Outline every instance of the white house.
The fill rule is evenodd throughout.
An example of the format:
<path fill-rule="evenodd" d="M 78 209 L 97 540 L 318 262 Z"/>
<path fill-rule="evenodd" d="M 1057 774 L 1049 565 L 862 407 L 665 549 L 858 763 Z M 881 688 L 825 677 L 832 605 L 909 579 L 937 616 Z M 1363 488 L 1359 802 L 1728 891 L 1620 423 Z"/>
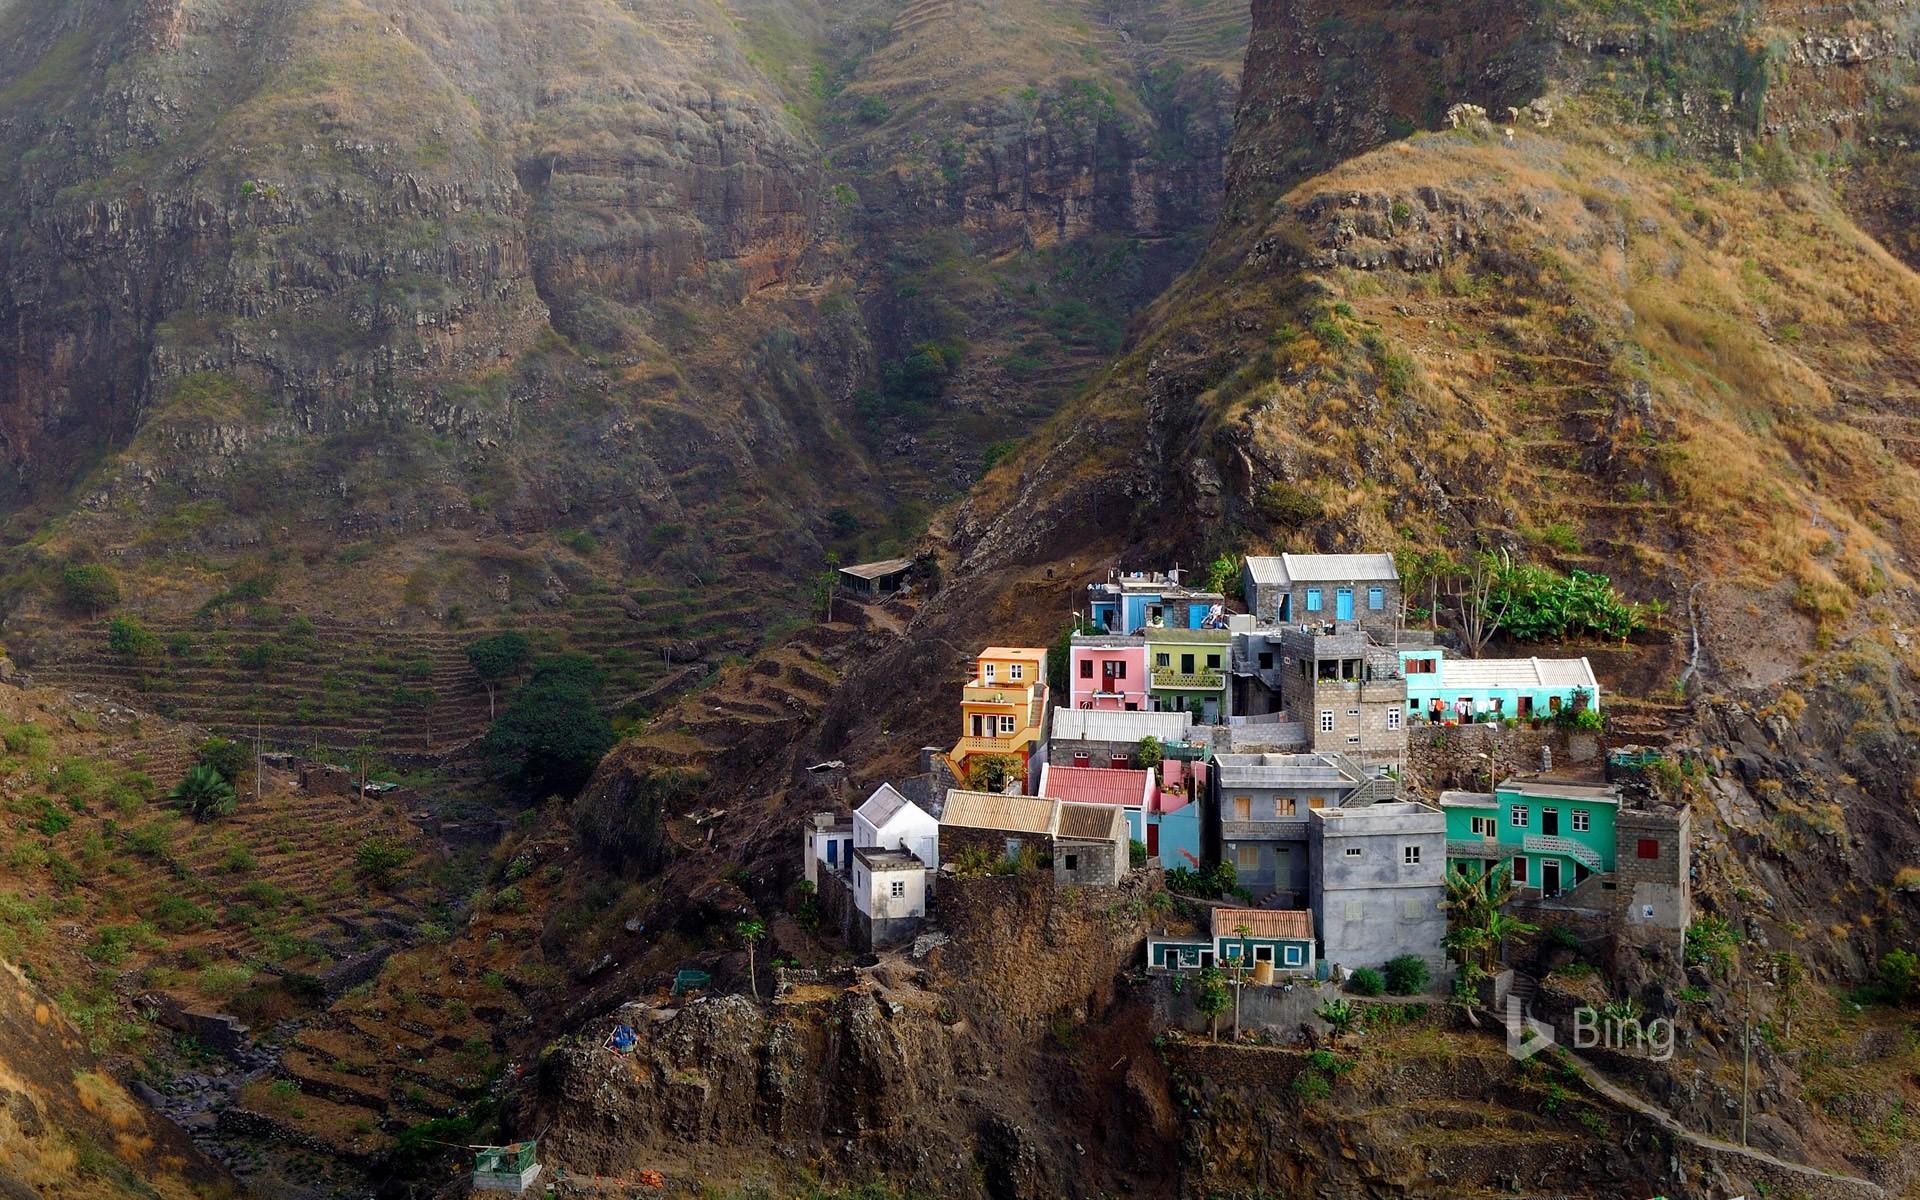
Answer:
<path fill-rule="evenodd" d="M 877 950 L 911 938 L 918 932 L 926 912 L 928 870 L 913 853 L 899 849 L 859 848 L 855 850 L 852 871 L 852 893 L 866 947 Z"/>
<path fill-rule="evenodd" d="M 888 784 L 881 784 L 855 812 L 853 824 L 854 847 L 864 849 L 901 850 L 913 855 L 930 871 L 939 868 L 939 822 Z"/>
<path fill-rule="evenodd" d="M 837 873 L 848 870 L 852 862 L 855 836 L 854 823 L 831 812 L 814 813 L 804 829 L 803 860 L 803 878 L 818 889 L 822 884 L 822 872 Z"/>

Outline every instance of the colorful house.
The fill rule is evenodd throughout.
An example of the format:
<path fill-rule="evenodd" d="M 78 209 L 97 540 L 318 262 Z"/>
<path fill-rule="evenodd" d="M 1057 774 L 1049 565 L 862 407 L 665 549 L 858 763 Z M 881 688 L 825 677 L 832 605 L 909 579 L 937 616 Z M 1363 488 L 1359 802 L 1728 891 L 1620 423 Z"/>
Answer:
<path fill-rule="evenodd" d="M 1165 573 L 1113 572 L 1107 582 L 1088 584 L 1088 613 L 1096 628 L 1113 634 L 1131 635 L 1151 625 L 1198 630 L 1223 620 L 1225 598 L 1222 594 L 1188 588 L 1181 583 L 1181 572 L 1177 569 Z"/>
<path fill-rule="evenodd" d="M 912 854 L 931 870 L 938 868 L 938 821 L 890 785 L 883 782 L 853 814 L 854 848 L 900 850 Z"/>
<path fill-rule="evenodd" d="M 1045 738 L 1048 710 L 1046 671 L 1047 652 L 1043 649 L 1015 647 L 988 647 L 978 654 L 972 679 L 964 685 L 962 697 L 962 736 L 950 756 L 950 764 L 960 780 L 968 780 L 976 759 L 1004 756 L 1018 761 L 1017 775 L 1023 788 L 1032 786 L 1040 758 L 1039 750 Z"/>
<path fill-rule="evenodd" d="M 1093 767 L 1058 766 L 1050 763 L 1042 766 L 1038 788 L 1038 796 L 1083 804 L 1104 805 L 1119 808 L 1126 817 L 1129 839 L 1145 843 L 1147 836 L 1147 815 L 1158 789 L 1155 771 Z"/>
<path fill-rule="evenodd" d="M 1191 713 L 1055 708 L 1049 727 L 1049 761 L 1062 765 L 1131 767 L 1140 742 L 1149 736 L 1167 746 L 1187 744 L 1193 730 Z"/>
<path fill-rule="evenodd" d="M 1137 637 L 1077 634 L 1071 638 L 1069 675 L 1071 707 L 1078 710 L 1144 711 L 1151 709 L 1145 640 Z"/>
<path fill-rule="evenodd" d="M 1408 721 L 1468 723 L 1473 721 L 1528 720 L 1582 707 L 1600 711 L 1600 690 L 1589 659 L 1450 659 L 1439 646 L 1402 650 L 1399 655 L 1406 688 Z"/>
<path fill-rule="evenodd" d="M 1197 869 L 1204 865 L 1201 820 L 1212 767 L 1208 750 L 1195 746 L 1193 758 L 1176 757 L 1187 747 L 1170 743 L 1168 753 L 1159 770 L 1160 785 L 1148 810 L 1145 841 L 1149 857 L 1169 869 L 1179 867 Z"/>
<path fill-rule="evenodd" d="M 1621 797 L 1618 788 L 1528 776 L 1499 783 L 1494 793 L 1443 792 L 1439 800 L 1447 824 L 1446 847 L 1448 869 L 1476 876 L 1501 863 L 1511 866 L 1514 884 L 1548 898 L 1578 886 L 1593 875 L 1613 873 L 1617 865 L 1616 824 Z"/>
<path fill-rule="evenodd" d="M 1312 914 L 1304 910 L 1236 908 L 1217 908 L 1212 911 L 1211 928 L 1216 960 L 1220 965 L 1270 963 L 1278 970 L 1308 975 L 1314 973 L 1317 956 Z"/>
<path fill-rule="evenodd" d="M 1230 652 L 1230 633 L 1224 629 L 1148 628 L 1145 633 L 1151 702 L 1158 711 L 1184 711 L 1192 713 L 1197 724 L 1219 724 L 1229 715 L 1227 662 Z"/>

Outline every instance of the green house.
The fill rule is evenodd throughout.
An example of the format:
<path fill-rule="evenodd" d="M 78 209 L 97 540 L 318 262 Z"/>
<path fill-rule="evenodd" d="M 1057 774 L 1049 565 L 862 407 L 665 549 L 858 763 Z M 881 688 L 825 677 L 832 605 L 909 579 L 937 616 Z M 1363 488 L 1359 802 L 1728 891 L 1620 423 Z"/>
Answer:
<path fill-rule="evenodd" d="M 1548 897 L 1573 889 L 1593 875 L 1613 873 L 1616 863 L 1616 819 L 1621 797 L 1618 788 L 1540 778 L 1517 778 L 1500 783 L 1493 793 L 1443 792 L 1439 800 L 1447 821 L 1447 868 L 1475 876 L 1502 862 L 1511 868 L 1516 885 Z"/>
<path fill-rule="evenodd" d="M 1149 692 L 1155 711 L 1185 711 L 1193 713 L 1197 724 L 1220 724 L 1228 714 L 1230 633 L 1223 629 L 1181 629 L 1150 626 L 1142 631 L 1146 643 Z"/>

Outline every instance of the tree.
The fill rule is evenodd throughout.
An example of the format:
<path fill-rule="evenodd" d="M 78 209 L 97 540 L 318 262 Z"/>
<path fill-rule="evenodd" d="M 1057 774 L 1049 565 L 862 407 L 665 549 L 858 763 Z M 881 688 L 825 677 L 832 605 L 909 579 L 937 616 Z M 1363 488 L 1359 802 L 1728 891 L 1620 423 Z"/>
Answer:
<path fill-rule="evenodd" d="M 1197 1011 L 1210 1019 L 1212 1039 L 1218 1041 L 1218 1017 L 1229 1005 L 1230 999 L 1226 982 L 1218 967 L 1208 966 L 1201 968 L 1193 1001 Z"/>
<path fill-rule="evenodd" d="M 203 741 L 198 748 L 198 763 L 215 771 L 230 785 L 236 784 L 250 763 L 251 755 L 243 746 L 229 739 L 215 736 Z"/>
<path fill-rule="evenodd" d="M 1504 865 L 1493 866 L 1479 876 L 1470 876 L 1456 868 L 1449 870 L 1445 881 L 1446 895 L 1441 905 L 1449 914 L 1450 929 L 1442 942 L 1460 961 L 1490 972 L 1496 969 L 1502 945 L 1507 938 L 1537 931 L 1537 927 L 1505 913 L 1503 908 L 1517 894 L 1510 868 Z"/>
<path fill-rule="evenodd" d="M 1316 1008 L 1315 1015 L 1332 1028 L 1333 1038 L 1337 1041 L 1345 1036 L 1357 1022 L 1358 1014 L 1349 1001 L 1342 998 L 1332 998 L 1325 1001 Z"/>
<path fill-rule="evenodd" d="M 603 679 L 597 667 L 583 655 L 567 655 L 541 660 L 481 741 L 480 750 L 496 774 L 514 780 L 536 795 L 561 794 L 572 796 L 583 786 L 605 753 L 617 742 L 616 735 L 595 701 Z"/>
<path fill-rule="evenodd" d="M 812 603 L 821 610 L 823 623 L 832 623 L 833 604 L 838 589 L 841 558 L 837 552 L 830 552 L 825 556 L 825 568 L 816 575 L 811 587 Z"/>
<path fill-rule="evenodd" d="M 986 755 L 973 757 L 968 763 L 967 774 L 968 787 L 975 791 L 998 793 L 1003 791 L 1009 782 L 1017 778 L 1020 767 L 1018 758 L 1010 755 Z"/>
<path fill-rule="evenodd" d="M 1796 955 L 1789 951 L 1778 951 L 1772 957 L 1773 970 L 1780 997 L 1780 1007 L 1783 1017 L 1783 1038 L 1791 1039 L 1793 1019 L 1800 997 L 1800 986 L 1804 978 L 1804 966 Z"/>
<path fill-rule="evenodd" d="M 521 633 L 509 630 L 478 639 L 467 646 L 466 655 L 472 668 L 485 685 L 489 699 L 489 721 L 495 718 L 495 685 L 517 673 L 525 666 L 530 652 L 529 642 Z"/>
<path fill-rule="evenodd" d="M 1410 608 L 1413 596 L 1424 588 L 1430 594 L 1427 615 L 1430 627 L 1438 629 L 1439 585 L 1456 570 L 1457 565 L 1445 550 L 1421 550 L 1404 547 L 1395 554 L 1396 563 L 1402 578 L 1402 606 L 1401 625 L 1409 624 Z"/>
<path fill-rule="evenodd" d="M 1510 591 L 1500 584 L 1513 570 L 1510 556 L 1503 550 L 1498 556 L 1488 551 L 1477 554 L 1455 575 L 1452 592 L 1458 617 L 1456 631 L 1469 658 L 1478 658 L 1501 626 L 1511 602 Z"/>
<path fill-rule="evenodd" d="M 68 605 L 83 612 L 100 613 L 120 603 L 121 591 L 116 579 L 104 566 L 92 563 L 73 563 L 67 565 L 61 573 L 60 586 L 62 599 Z"/>
<path fill-rule="evenodd" d="M 1142 770 L 1156 770 L 1164 760 L 1164 745 L 1156 736 L 1148 735 L 1141 738 L 1137 744 L 1134 754 L 1135 768 Z"/>
<path fill-rule="evenodd" d="M 764 923 L 757 919 L 746 919 L 737 923 L 734 932 L 744 945 L 747 951 L 749 962 L 749 982 L 754 999 L 758 1002 L 757 977 L 755 971 L 755 945 L 764 936 L 766 931 Z"/>
<path fill-rule="evenodd" d="M 1240 570 L 1240 561 L 1235 555 L 1223 553 L 1211 562 L 1206 570 L 1206 590 L 1226 595 L 1237 589 L 1235 585 L 1239 582 Z"/>
<path fill-rule="evenodd" d="M 1920 957 L 1903 948 L 1895 948 L 1882 957 L 1877 972 L 1883 992 L 1889 1003 L 1904 1006 L 1911 1005 L 1920 994 Z"/>
<path fill-rule="evenodd" d="M 355 858 L 357 868 L 373 887 L 389 891 L 399 869 L 412 859 L 412 851 L 397 841 L 382 835 L 366 838 L 356 849 Z"/>
<path fill-rule="evenodd" d="M 212 768 L 204 764 L 194 764 L 170 793 L 170 799 L 199 822 L 232 814 L 238 804 L 232 785 Z"/>

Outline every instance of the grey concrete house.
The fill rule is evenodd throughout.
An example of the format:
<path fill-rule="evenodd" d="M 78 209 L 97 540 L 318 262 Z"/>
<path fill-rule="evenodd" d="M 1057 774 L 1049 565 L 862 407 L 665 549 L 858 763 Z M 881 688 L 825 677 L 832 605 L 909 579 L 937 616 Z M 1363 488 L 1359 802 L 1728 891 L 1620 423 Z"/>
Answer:
<path fill-rule="evenodd" d="M 1421 803 L 1394 801 L 1353 808 L 1315 810 L 1309 817 L 1312 869 L 1311 906 L 1324 960 L 1349 971 L 1362 967 L 1378 967 L 1399 955 L 1412 954 L 1426 961 L 1436 977 L 1447 968 L 1443 941 L 1448 925 L 1441 904 L 1445 894 L 1446 820 L 1442 812 Z"/>
<path fill-rule="evenodd" d="M 1113 886 L 1118 884 L 1130 868 L 1128 823 L 1124 811 L 1116 806 L 1061 802 L 1059 809 L 1053 855 L 1053 872 L 1056 883 Z"/>
<path fill-rule="evenodd" d="M 1288 715 L 1305 726 L 1313 751 L 1348 754 L 1371 767 L 1400 767 L 1406 756 L 1406 685 L 1396 650 L 1378 645 L 1361 626 L 1337 624 L 1329 627 L 1287 628 L 1280 631 L 1278 669 L 1282 695 Z"/>
<path fill-rule="evenodd" d="M 1683 947 L 1684 933 L 1691 921 L 1690 867 L 1691 863 L 1691 813 L 1687 808 L 1662 806 L 1650 808 L 1623 808 L 1616 817 L 1616 886 L 1614 894 L 1616 930 L 1626 939 L 1641 944 L 1669 944 L 1677 950 Z"/>
<path fill-rule="evenodd" d="M 1320 754 L 1221 754 L 1215 757 L 1215 808 L 1218 814 L 1218 841 L 1222 860 L 1234 865 L 1239 882 L 1260 902 L 1279 894 L 1283 902 L 1298 908 L 1310 884 L 1308 860 L 1308 817 L 1312 811 L 1338 808 L 1359 793 L 1368 781 L 1357 766 Z"/>
<path fill-rule="evenodd" d="M 1401 584 L 1391 553 L 1248 556 L 1243 566 L 1243 595 L 1249 610 L 1260 622 L 1271 625 L 1303 624 L 1330 621 L 1356 623 L 1389 639 L 1401 622 Z"/>

